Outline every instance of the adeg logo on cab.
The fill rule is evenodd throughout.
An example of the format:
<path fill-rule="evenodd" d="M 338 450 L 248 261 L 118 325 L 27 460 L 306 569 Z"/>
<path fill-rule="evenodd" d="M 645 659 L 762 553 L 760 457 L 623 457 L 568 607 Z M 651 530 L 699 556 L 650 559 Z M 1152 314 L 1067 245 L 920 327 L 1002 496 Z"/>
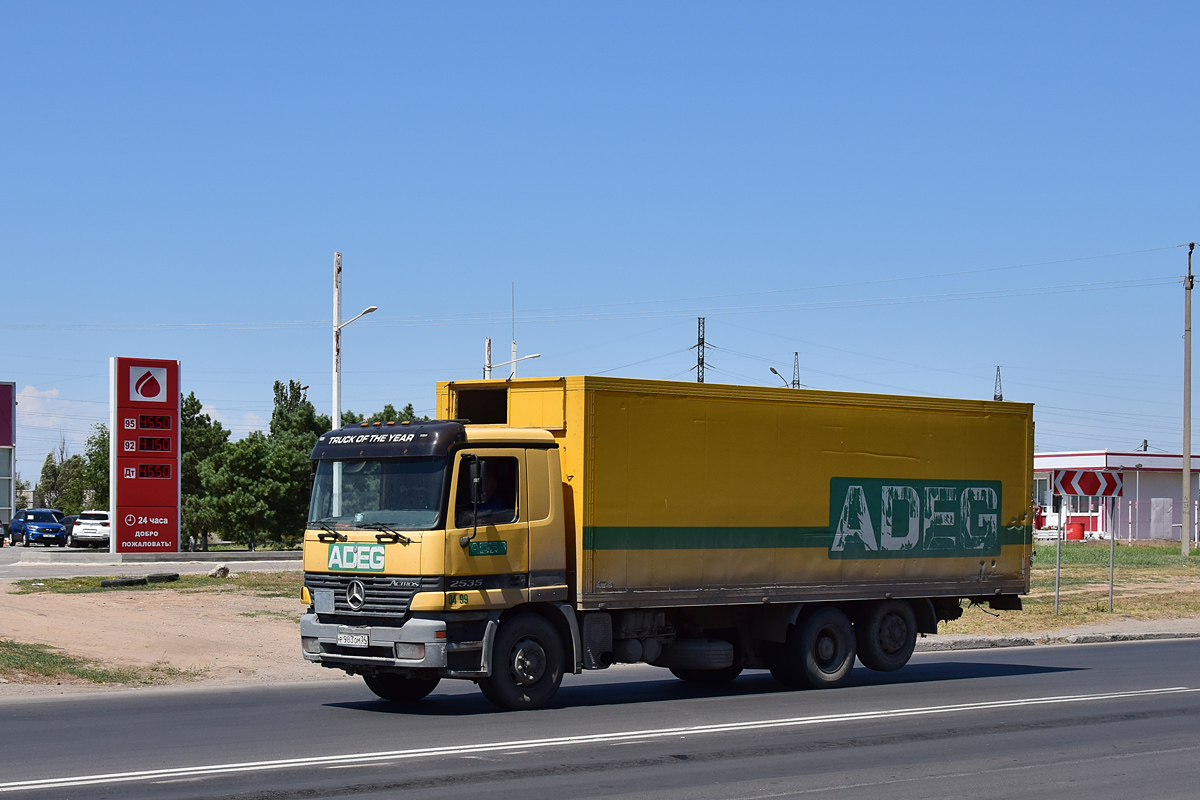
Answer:
<path fill-rule="evenodd" d="M 130 401 L 137 402 L 167 402 L 167 368 L 160 367 L 131 366 L 129 382 Z"/>

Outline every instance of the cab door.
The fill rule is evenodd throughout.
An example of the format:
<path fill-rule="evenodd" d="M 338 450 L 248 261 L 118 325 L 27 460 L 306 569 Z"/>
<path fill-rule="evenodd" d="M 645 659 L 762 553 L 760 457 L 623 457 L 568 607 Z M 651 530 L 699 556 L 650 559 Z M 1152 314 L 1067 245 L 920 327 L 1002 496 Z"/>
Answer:
<path fill-rule="evenodd" d="M 446 543 L 446 610 L 497 608 L 514 606 L 528 599 L 529 501 L 525 450 L 513 448 L 479 448 L 460 451 L 455 456 Z M 470 463 L 477 459 L 484 464 L 488 491 L 486 500 L 479 504 L 477 519 L 470 492 Z"/>

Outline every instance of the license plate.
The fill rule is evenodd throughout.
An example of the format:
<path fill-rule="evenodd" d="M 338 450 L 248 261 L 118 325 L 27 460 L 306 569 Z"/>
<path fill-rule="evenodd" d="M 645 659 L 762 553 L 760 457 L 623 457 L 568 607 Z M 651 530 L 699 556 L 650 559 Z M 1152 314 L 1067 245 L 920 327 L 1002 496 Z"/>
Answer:
<path fill-rule="evenodd" d="M 337 644 L 340 646 L 353 647 L 360 647 L 364 648 L 369 646 L 369 632 L 365 631 L 338 632 L 337 637 Z"/>

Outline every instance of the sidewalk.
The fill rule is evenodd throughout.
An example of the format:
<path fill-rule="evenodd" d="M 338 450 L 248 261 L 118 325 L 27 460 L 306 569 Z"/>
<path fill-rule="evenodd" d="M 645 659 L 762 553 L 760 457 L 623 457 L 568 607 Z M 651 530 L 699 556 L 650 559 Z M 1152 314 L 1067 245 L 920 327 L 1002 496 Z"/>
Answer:
<path fill-rule="evenodd" d="M 1152 620 L 1121 620 L 1103 625 L 1084 626 L 1034 634 L 1016 634 L 991 636 L 962 634 L 956 635 L 932 635 L 919 639 L 916 646 L 916 652 L 931 652 L 1045 645 L 1080 644 L 1133 641 L 1200 638 L 1200 616 L 1187 618 Z"/>

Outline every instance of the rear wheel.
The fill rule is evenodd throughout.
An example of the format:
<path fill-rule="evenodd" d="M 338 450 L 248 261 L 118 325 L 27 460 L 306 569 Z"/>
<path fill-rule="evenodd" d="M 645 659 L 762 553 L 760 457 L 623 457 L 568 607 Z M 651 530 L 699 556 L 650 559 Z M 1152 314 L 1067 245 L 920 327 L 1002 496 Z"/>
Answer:
<path fill-rule="evenodd" d="M 545 706 L 557 691 L 562 679 L 564 658 L 562 640 L 554 627 L 546 618 L 526 612 L 507 621 L 496 635 L 492 652 L 491 676 L 479 681 L 480 689 L 486 698 L 501 709 L 510 710 L 536 709 Z"/>
<path fill-rule="evenodd" d="M 441 678 L 413 678 L 395 674 L 384 673 L 373 676 L 364 675 L 364 680 L 368 688 L 380 698 L 394 702 L 414 702 L 423 698 L 432 692 L 439 682 Z"/>
<path fill-rule="evenodd" d="M 773 676 L 787 687 L 833 688 L 842 685 L 849 678 L 855 658 L 855 641 L 853 628 L 847 616 L 837 608 L 826 607 L 817 609 L 802 619 L 789 631 L 786 643 L 771 661 L 770 668 Z"/>
<path fill-rule="evenodd" d="M 906 601 L 885 601 L 876 604 L 859 620 L 855 627 L 858 658 L 863 665 L 873 670 L 886 672 L 898 670 L 908 662 L 915 648 L 917 635 L 915 613 Z"/>

